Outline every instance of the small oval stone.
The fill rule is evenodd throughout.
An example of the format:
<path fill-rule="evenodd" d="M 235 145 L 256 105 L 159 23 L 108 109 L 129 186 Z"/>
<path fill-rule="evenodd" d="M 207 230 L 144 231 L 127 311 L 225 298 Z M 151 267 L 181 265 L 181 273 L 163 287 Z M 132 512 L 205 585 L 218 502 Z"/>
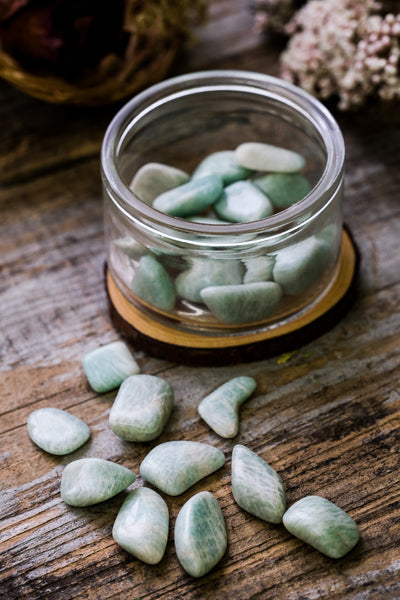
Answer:
<path fill-rule="evenodd" d="M 235 159 L 235 151 L 231 150 L 226 150 L 213 153 L 204 158 L 193 173 L 192 179 L 198 178 L 207 175 L 214 174 L 220 177 L 225 185 L 230 184 L 236 181 L 246 179 L 252 174 L 252 170 L 245 168 L 237 163 Z"/>
<path fill-rule="evenodd" d="M 231 438 L 237 435 L 239 427 L 239 419 L 238 415 L 240 406 L 249 398 L 256 388 L 256 383 L 253 378 L 245 376 L 239 376 L 225 383 L 204 398 L 198 406 L 198 411 L 203 420 L 220 436 L 226 438 Z"/>
<path fill-rule="evenodd" d="M 240 324 L 261 321 L 267 318 L 273 314 L 277 307 L 282 295 L 281 286 L 274 282 L 258 282 L 239 285 L 213 286 L 205 288 L 200 292 L 201 298 L 213 314 L 222 321 L 229 324 Z"/>
<path fill-rule="evenodd" d="M 122 383 L 110 412 L 109 423 L 111 430 L 120 438 L 127 441 L 148 441 L 154 439 L 160 435 L 171 413 L 174 403 L 174 394 L 171 386 L 167 381 L 155 376 L 142 374 L 129 377 Z"/>
<path fill-rule="evenodd" d="M 136 477 L 134 473 L 125 467 L 107 460 L 98 458 L 84 458 L 72 462 L 67 465 L 62 473 L 61 486 L 61 496 L 64 502 L 72 506 L 83 507 L 92 505 L 106 500 L 114 496 L 119 493 L 135 481 Z"/>
<path fill-rule="evenodd" d="M 299 154 L 290 150 L 272 145 L 256 142 L 245 142 L 237 147 L 235 153 L 235 160 L 244 167 L 257 171 L 282 172 L 294 172 L 299 171 L 305 166 L 305 159 Z"/>
<path fill-rule="evenodd" d="M 164 193 L 158 196 L 153 203 L 153 208 L 170 215 L 183 218 L 193 216 L 198 214 L 214 203 L 221 194 L 223 190 L 223 184 L 221 178 L 215 175 L 208 175 L 206 176 L 193 179 L 187 183 Z"/>
<path fill-rule="evenodd" d="M 298 173 L 272 173 L 256 179 L 252 183 L 263 192 L 270 200 L 274 208 L 279 209 L 285 209 L 298 202 L 308 194 L 312 188 L 307 179 L 302 175 Z"/>
<path fill-rule="evenodd" d="M 164 492 L 172 496 L 181 494 L 201 479 L 207 476 L 223 466 L 225 459 L 224 454 L 216 448 L 204 443 L 188 441 L 170 441 L 159 445 L 152 449 L 142 462 L 140 468 L 140 474 L 147 481 Z"/>
<path fill-rule="evenodd" d="M 99 393 L 104 393 L 118 387 L 126 378 L 139 372 L 139 368 L 134 358 L 125 343 L 121 341 L 117 341 L 103 346 L 92 351 L 86 354 L 82 360 L 82 365 L 87 378 L 92 389 Z"/>
<path fill-rule="evenodd" d="M 171 166 L 156 162 L 152 162 L 144 165 L 138 169 L 130 185 L 133 192 L 143 201 L 150 205 L 156 197 L 165 192 L 181 185 L 189 181 L 190 177 L 186 172 Z"/>
<path fill-rule="evenodd" d="M 286 508 L 286 502 L 284 486 L 281 477 L 260 457 L 249 449 L 242 445 L 236 445 L 233 450 L 232 457 L 232 491 L 234 499 L 239 506 L 251 514 L 271 523 L 280 523 Z"/>
<path fill-rule="evenodd" d="M 125 237 L 114 240 L 114 245 L 130 258 L 137 260 L 148 254 L 148 249 L 136 240 L 129 236 L 125 236 Z"/>
<path fill-rule="evenodd" d="M 266 255 L 264 256 L 260 256 L 242 260 L 246 267 L 246 271 L 243 279 L 243 283 L 252 283 L 264 281 L 270 281 L 272 278 L 273 268 L 275 261 L 275 257 Z"/>
<path fill-rule="evenodd" d="M 191 497 L 183 506 L 177 516 L 174 535 L 177 557 L 180 563 L 187 573 L 194 577 L 201 577 L 210 571 L 222 559 L 227 547 L 227 537 L 224 519 L 217 500 L 209 491 L 203 491 Z"/>
<path fill-rule="evenodd" d="M 238 181 L 226 187 L 223 193 L 214 205 L 214 210 L 219 217 L 228 221 L 241 223 L 255 221 L 267 217 L 272 214 L 273 210 L 272 204 L 264 193 L 251 183 L 246 181 Z"/>
<path fill-rule="evenodd" d="M 191 260 L 189 269 L 179 274 L 175 280 L 175 284 L 178 295 L 191 301 L 196 302 L 202 302 L 201 294 L 201 290 L 206 287 L 241 283 L 242 279 L 243 268 L 239 261 L 235 260 L 214 260 L 206 258 L 196 258 Z"/>
<path fill-rule="evenodd" d="M 128 552 L 140 560 L 148 564 L 158 564 L 164 555 L 168 538 L 169 524 L 169 513 L 167 505 L 161 496 L 156 492 L 148 488 L 141 487 L 130 492 L 121 507 L 114 523 L 112 534 L 116 543 Z"/>
<path fill-rule="evenodd" d="M 354 521 L 347 513 L 330 501 L 320 496 L 313 495 L 302 498 L 290 507 L 283 516 L 283 524 L 289 532 L 327 556 L 333 558 L 341 558 L 351 550 L 357 543 L 360 536 L 358 527 Z"/>
<path fill-rule="evenodd" d="M 32 441 L 42 449 L 51 454 L 56 455 L 63 455 L 71 453 L 83 445 L 90 438 L 90 432 L 89 428 L 82 420 L 68 412 L 57 408 L 47 407 L 33 411 L 28 417 L 27 426 L 29 435 Z"/>
<path fill-rule="evenodd" d="M 137 297 L 143 300 L 152 306 L 168 312 L 174 307 L 175 301 L 175 289 L 172 281 L 164 267 L 150 254 L 141 258 L 135 270 L 131 283 L 131 289 Z"/>

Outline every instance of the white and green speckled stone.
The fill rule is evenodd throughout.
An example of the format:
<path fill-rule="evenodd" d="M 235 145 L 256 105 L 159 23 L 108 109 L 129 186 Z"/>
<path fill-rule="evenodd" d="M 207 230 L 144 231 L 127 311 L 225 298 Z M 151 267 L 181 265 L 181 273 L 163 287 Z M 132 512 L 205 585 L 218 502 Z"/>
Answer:
<path fill-rule="evenodd" d="M 159 377 L 143 374 L 130 376 L 122 383 L 110 412 L 109 419 L 109 424 L 112 431 L 123 440 L 139 442 L 152 440 L 160 435 L 171 413 L 174 403 L 174 391 L 168 382 Z"/>
<path fill-rule="evenodd" d="M 193 173 L 192 180 L 207 175 L 214 174 L 220 177 L 226 186 L 236 181 L 247 179 L 252 174 L 252 170 L 243 167 L 238 164 L 235 159 L 235 152 L 232 150 L 226 150 L 213 153 L 204 158 Z"/>
<path fill-rule="evenodd" d="M 130 236 L 125 236 L 117 239 L 113 242 L 115 246 L 125 254 L 125 255 L 134 260 L 138 260 L 147 254 L 148 254 L 149 250 Z"/>
<path fill-rule="evenodd" d="M 142 462 L 140 468 L 140 474 L 147 481 L 162 491 L 172 496 L 181 494 L 197 482 L 222 467 L 225 461 L 225 455 L 215 447 L 204 443 L 188 441 L 170 441 L 159 445 L 152 449 Z"/>
<path fill-rule="evenodd" d="M 234 499 L 239 506 L 251 514 L 271 523 L 280 523 L 286 508 L 286 502 L 284 486 L 281 477 L 260 457 L 249 449 L 242 445 L 236 445 L 233 450 L 232 457 L 232 491 Z"/>
<path fill-rule="evenodd" d="M 130 351 L 124 342 L 116 341 L 98 348 L 86 354 L 82 360 L 82 365 L 87 378 L 92 389 L 99 393 L 104 393 L 117 387 L 128 377 L 138 373 L 140 369 Z"/>
<path fill-rule="evenodd" d="M 273 173 L 254 179 L 253 184 L 263 192 L 268 198 L 275 209 L 284 209 L 289 207 L 298 202 L 303 198 L 311 191 L 312 187 L 306 178 L 299 173 Z"/>
<path fill-rule="evenodd" d="M 125 467 L 107 460 L 98 458 L 84 458 L 72 462 L 67 465 L 62 473 L 61 486 L 61 496 L 64 502 L 72 506 L 83 507 L 88 506 L 102 502 L 114 496 L 119 493 L 135 481 L 136 477 L 134 473 Z"/>
<path fill-rule="evenodd" d="M 302 498 L 290 507 L 283 516 L 283 524 L 289 532 L 327 556 L 333 558 L 341 558 L 351 550 L 357 543 L 360 536 L 358 526 L 348 514 L 336 505 L 323 497 L 313 495 Z"/>
<path fill-rule="evenodd" d="M 206 574 L 217 565 L 225 553 L 227 546 L 227 537 L 225 524 L 221 509 L 216 498 L 209 491 L 203 491 L 191 497 L 183 506 L 178 514 L 175 525 L 174 538 L 177 557 L 180 563 L 187 573 L 194 577 L 200 577 Z"/>
<path fill-rule="evenodd" d="M 244 265 L 245 263 L 246 271 L 243 278 L 243 283 L 252 283 L 264 281 L 268 281 L 272 280 L 273 267 L 276 259 L 272 256 L 264 255 L 266 256 L 261 256 L 244 259 L 243 261 Z"/>
<path fill-rule="evenodd" d="M 158 564 L 164 555 L 168 538 L 169 524 L 169 513 L 167 505 L 161 496 L 156 492 L 148 488 L 141 487 L 130 492 L 121 507 L 114 523 L 112 534 L 116 543 L 128 552 L 140 560 L 148 564 Z"/>
<path fill-rule="evenodd" d="M 83 445 L 90 438 L 90 432 L 89 428 L 82 420 L 68 412 L 57 408 L 49 407 L 34 410 L 28 417 L 27 423 L 28 433 L 32 441 L 42 449 L 51 454 L 56 455 L 63 455 L 71 453 Z"/>
<path fill-rule="evenodd" d="M 328 244 L 321 240 L 313 236 L 284 249 L 277 253 L 273 271 L 273 277 L 274 281 L 281 285 L 285 294 L 292 295 L 297 295 L 303 293 L 320 278 L 332 259 L 331 250 Z"/>
<path fill-rule="evenodd" d="M 200 293 L 202 299 L 209 309 L 217 318 L 226 323 L 231 324 L 242 324 L 261 321 L 272 315 L 276 309 L 282 296 L 281 286 L 274 282 L 256 282 L 239 285 L 213 286 L 204 288 Z"/>
<path fill-rule="evenodd" d="M 280 172 L 296 172 L 301 170 L 305 164 L 304 158 L 299 154 L 290 150 L 272 145 L 256 142 L 245 142 L 237 147 L 235 151 L 235 160 L 244 167 L 257 171 Z"/>
<path fill-rule="evenodd" d="M 152 256 L 148 255 L 141 258 L 135 270 L 131 283 L 131 289 L 136 296 L 152 306 L 168 312 L 174 307 L 175 301 L 175 290 L 173 282 L 164 267 Z"/>
<path fill-rule="evenodd" d="M 163 193 L 179 186 L 189 181 L 190 178 L 188 174 L 182 170 L 160 163 L 152 162 L 144 165 L 138 169 L 130 185 L 133 192 L 145 203 L 151 204 L 156 197 Z"/>
<path fill-rule="evenodd" d="M 185 218 L 199 214 L 214 203 L 221 194 L 223 190 L 223 184 L 221 178 L 215 175 L 207 175 L 190 181 L 178 187 L 159 195 L 153 202 L 153 208 L 172 216 Z"/>
<path fill-rule="evenodd" d="M 214 260 L 206 258 L 195 258 L 190 261 L 190 267 L 178 275 L 175 281 L 176 290 L 179 296 L 194 302 L 202 302 L 201 293 L 201 289 L 211 286 L 238 284 L 242 282 L 243 267 L 239 260 Z"/>
<path fill-rule="evenodd" d="M 245 376 L 239 376 L 225 383 L 204 398 L 200 403 L 198 407 L 198 411 L 203 420 L 219 435 L 224 438 L 231 438 L 237 435 L 239 428 L 239 408 L 251 395 L 254 391 L 256 387 L 256 382 L 253 378 Z"/>
<path fill-rule="evenodd" d="M 226 187 L 220 197 L 215 203 L 213 207 L 214 211 L 219 217 L 228 221 L 241 223 L 246 222 L 256 221 L 269 216 L 273 211 L 273 207 L 267 196 L 251 183 L 246 181 L 238 181 Z"/>

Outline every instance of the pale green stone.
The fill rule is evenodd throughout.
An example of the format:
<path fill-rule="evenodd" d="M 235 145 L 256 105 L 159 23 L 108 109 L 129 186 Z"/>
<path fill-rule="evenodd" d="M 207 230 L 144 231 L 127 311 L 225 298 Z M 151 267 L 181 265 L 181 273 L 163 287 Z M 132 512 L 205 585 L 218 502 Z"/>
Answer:
<path fill-rule="evenodd" d="M 148 253 L 148 249 L 136 240 L 129 236 L 125 236 L 125 237 L 114 240 L 113 244 L 131 259 L 138 260 L 142 257 Z"/>
<path fill-rule="evenodd" d="M 211 217 L 203 216 L 195 216 L 190 218 L 186 220 L 197 223 L 210 224 L 221 225 L 225 225 L 229 224 L 229 222 L 219 219 Z"/>
<path fill-rule="evenodd" d="M 244 259 L 243 261 L 246 267 L 246 271 L 243 279 L 243 283 L 251 283 L 265 281 L 270 281 L 272 278 L 273 268 L 275 260 L 273 256 L 264 255 L 266 256 L 252 257 L 254 258 Z"/>
<path fill-rule="evenodd" d="M 82 360 L 82 365 L 90 385 L 97 393 L 103 393 L 111 390 L 119 386 L 126 378 L 139 372 L 139 367 L 125 343 L 121 341 L 117 341 L 98 348 L 86 354 Z"/>
<path fill-rule="evenodd" d="M 335 244 L 337 239 L 340 234 L 341 236 L 341 231 L 337 225 L 332 223 L 332 224 L 326 226 L 319 231 L 315 236 L 325 242 L 331 247 Z"/>
<path fill-rule="evenodd" d="M 257 282 L 238 285 L 215 286 L 204 288 L 201 292 L 201 298 L 213 314 L 222 321 L 231 324 L 240 324 L 261 321 L 267 318 L 273 314 L 277 307 L 282 295 L 281 287 L 277 283 L 271 282 Z"/>
<path fill-rule="evenodd" d="M 135 270 L 131 283 L 131 289 L 135 295 L 149 304 L 162 310 L 169 311 L 174 307 L 175 301 L 175 291 L 173 282 L 164 268 L 153 256 L 148 255 L 141 258 Z"/>
<path fill-rule="evenodd" d="M 129 441 L 148 441 L 154 439 L 160 435 L 171 413 L 174 403 L 174 394 L 171 386 L 167 381 L 155 376 L 141 374 L 131 376 L 124 381 L 119 390 L 110 412 L 109 423 L 111 430 L 121 439 Z"/>
<path fill-rule="evenodd" d="M 152 449 L 142 462 L 140 468 L 140 473 L 143 478 L 162 491 L 172 496 L 181 494 L 197 482 L 220 468 L 225 463 L 225 455 L 215 447 L 204 443 L 188 441 L 170 441 L 159 445 Z"/>
<path fill-rule="evenodd" d="M 169 524 L 169 513 L 167 505 L 161 496 L 156 492 L 148 488 L 141 487 L 130 492 L 121 507 L 114 523 L 112 534 L 118 545 L 140 560 L 148 564 L 158 564 L 164 555 L 168 538 Z"/>
<path fill-rule="evenodd" d="M 190 177 L 186 172 L 171 166 L 160 163 L 152 162 L 144 165 L 137 171 L 130 185 L 133 192 L 143 201 L 150 205 L 156 197 L 163 193 L 179 186 L 189 181 Z"/>
<path fill-rule="evenodd" d="M 272 204 L 265 195 L 255 186 L 251 183 L 246 181 L 238 181 L 226 187 L 223 193 L 214 205 L 214 210 L 219 217 L 232 222 L 246 222 L 255 221 L 267 217 L 272 214 L 273 210 Z"/>
<path fill-rule="evenodd" d="M 289 532 L 329 557 L 334 558 L 341 558 L 355 546 L 360 537 L 358 527 L 354 521 L 347 513 L 330 501 L 322 497 L 313 495 L 302 498 L 290 507 L 283 516 L 283 524 Z"/>
<path fill-rule="evenodd" d="M 238 260 L 215 260 L 204 258 L 195 258 L 190 261 L 190 268 L 178 275 L 175 281 L 177 293 L 182 297 L 195 302 L 202 302 L 201 290 L 206 287 L 241 283 L 243 268 L 241 264 Z"/>
<path fill-rule="evenodd" d="M 187 573 L 194 577 L 201 577 L 210 571 L 221 559 L 225 553 L 227 546 L 227 537 L 224 519 L 217 500 L 209 491 L 203 491 L 191 497 L 183 506 L 177 516 L 174 533 L 175 547 L 178 560 Z"/>
<path fill-rule="evenodd" d="M 61 496 L 64 502 L 70 505 L 82 507 L 92 505 L 106 500 L 114 496 L 119 493 L 135 481 L 136 478 L 134 473 L 125 467 L 107 460 L 98 458 L 83 458 L 70 463 L 65 468 L 62 475 L 61 484 Z"/>
<path fill-rule="evenodd" d="M 66 411 L 56 408 L 48 407 L 35 410 L 28 416 L 27 425 L 29 435 L 32 441 L 42 449 L 51 454 L 56 455 L 64 455 L 73 452 L 85 443 L 90 438 L 90 432 L 89 428 L 82 420 Z"/>
<path fill-rule="evenodd" d="M 239 180 L 243 180 L 247 178 L 252 174 L 252 170 L 244 168 L 237 163 L 235 159 L 235 152 L 230 150 L 225 151 L 221 151 L 208 155 L 198 166 L 194 172 L 192 177 L 193 179 L 212 174 L 219 176 L 225 184 L 229 184 Z"/>
<path fill-rule="evenodd" d="M 238 415 L 240 406 L 247 400 L 254 391 L 256 387 L 256 383 L 253 378 L 245 376 L 239 376 L 225 383 L 204 398 L 198 406 L 198 411 L 203 420 L 220 436 L 226 438 L 231 438 L 237 435 L 239 427 L 239 419 Z"/>
<path fill-rule="evenodd" d="M 221 194 L 223 190 L 222 179 L 215 175 L 210 175 L 192 180 L 178 187 L 159 195 L 153 202 L 153 208 L 170 215 L 183 218 L 193 216 L 200 213 L 215 202 Z"/>
<path fill-rule="evenodd" d="M 296 203 L 306 196 L 311 191 L 312 187 L 306 178 L 302 175 L 298 173 L 272 173 L 256 179 L 252 182 L 256 186 L 269 198 L 274 208 L 279 209 L 285 209 Z"/>
<path fill-rule="evenodd" d="M 282 172 L 294 172 L 299 171 L 304 167 L 305 163 L 304 158 L 299 154 L 290 150 L 272 145 L 256 142 L 245 142 L 237 147 L 235 153 L 235 160 L 241 165 L 247 168 L 257 171 Z"/>
<path fill-rule="evenodd" d="M 238 505 L 251 514 L 271 523 L 280 523 L 286 508 L 285 490 L 281 477 L 263 459 L 243 445 L 236 445 L 233 450 L 232 457 L 232 490 L 233 496 Z"/>
<path fill-rule="evenodd" d="M 301 294 L 320 278 L 331 261 L 331 252 L 329 247 L 324 241 L 312 236 L 277 253 L 273 273 L 274 280 L 281 285 L 285 294 L 292 295 Z"/>

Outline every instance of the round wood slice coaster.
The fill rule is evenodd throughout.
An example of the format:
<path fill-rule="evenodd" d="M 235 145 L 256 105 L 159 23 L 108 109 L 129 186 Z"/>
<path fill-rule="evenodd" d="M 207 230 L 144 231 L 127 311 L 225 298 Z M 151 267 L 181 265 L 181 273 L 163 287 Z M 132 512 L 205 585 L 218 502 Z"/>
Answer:
<path fill-rule="evenodd" d="M 168 324 L 159 322 L 132 305 L 119 289 L 106 266 L 105 271 L 105 280 L 110 314 L 113 324 L 120 333 L 132 341 L 135 346 L 154 356 L 184 364 L 217 366 L 258 360 L 294 350 L 311 341 L 329 330 L 341 319 L 350 307 L 356 295 L 356 283 L 360 257 L 356 246 L 348 229 L 344 228 L 337 276 L 328 293 L 315 303 L 311 308 L 289 322 L 270 330 L 232 335 L 231 334 L 214 336 L 183 331 Z"/>

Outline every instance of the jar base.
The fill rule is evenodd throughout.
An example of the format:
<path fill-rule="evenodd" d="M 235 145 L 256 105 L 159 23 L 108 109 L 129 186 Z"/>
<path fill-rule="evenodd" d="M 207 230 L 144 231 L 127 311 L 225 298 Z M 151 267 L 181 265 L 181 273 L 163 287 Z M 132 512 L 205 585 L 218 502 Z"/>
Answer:
<path fill-rule="evenodd" d="M 190 365 L 217 366 L 264 359 L 280 354 L 292 351 L 315 339 L 333 327 L 344 315 L 350 307 L 356 296 L 356 284 L 360 258 L 358 250 L 349 230 L 346 226 L 343 230 L 341 251 L 336 277 L 327 293 L 307 310 L 290 321 L 273 328 L 241 335 L 211 336 L 182 331 L 154 320 L 131 304 L 119 289 L 106 265 L 105 270 L 105 283 L 111 319 L 115 328 L 139 348 L 151 355 L 174 362 Z"/>

